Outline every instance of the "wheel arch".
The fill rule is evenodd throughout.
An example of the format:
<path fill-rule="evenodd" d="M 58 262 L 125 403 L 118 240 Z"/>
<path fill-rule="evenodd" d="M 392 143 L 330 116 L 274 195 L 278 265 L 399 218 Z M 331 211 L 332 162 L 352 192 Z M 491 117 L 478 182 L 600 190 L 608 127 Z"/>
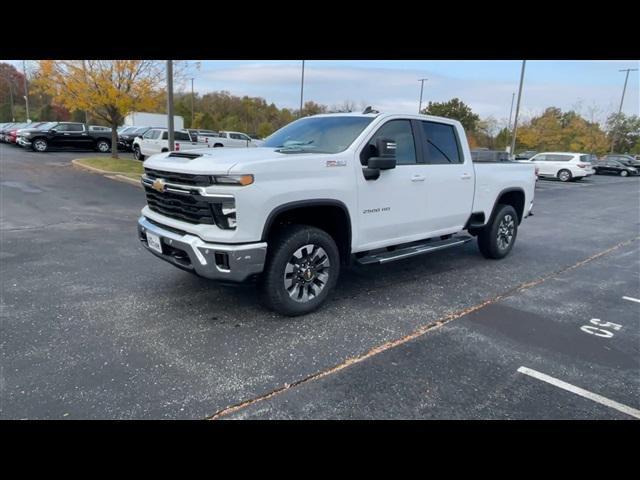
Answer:
<path fill-rule="evenodd" d="M 499 204 L 505 204 L 513 206 L 518 216 L 518 223 L 519 225 L 524 217 L 524 212 L 526 197 L 524 189 L 517 187 L 509 187 L 499 192 L 492 208 L 490 216 L 488 216 L 488 223 L 492 220 Z"/>
<path fill-rule="evenodd" d="M 351 253 L 352 230 L 351 219 L 347 206 L 341 201 L 333 199 L 316 199 L 290 202 L 276 207 L 269 213 L 263 227 L 261 239 L 265 241 L 281 226 L 294 223 L 314 226 L 327 232 L 334 240 L 339 250 L 342 263 L 348 263 Z"/>

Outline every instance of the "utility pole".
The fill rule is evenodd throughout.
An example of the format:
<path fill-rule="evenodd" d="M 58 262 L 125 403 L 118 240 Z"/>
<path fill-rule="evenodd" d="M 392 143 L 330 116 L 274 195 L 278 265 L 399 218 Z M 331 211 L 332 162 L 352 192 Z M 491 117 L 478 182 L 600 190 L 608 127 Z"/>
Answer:
<path fill-rule="evenodd" d="M 300 100 L 300 104 L 299 117 L 302 117 L 303 104 L 303 100 L 304 80 L 305 60 L 302 60 L 302 72 L 301 83 Z"/>
<path fill-rule="evenodd" d="M 512 100 L 510 109 L 510 113 L 509 120 L 507 128 L 507 134 L 509 135 L 511 131 L 511 124 L 513 109 L 514 102 L 515 96 L 515 92 L 513 92 L 512 95 Z"/>
<path fill-rule="evenodd" d="M 194 128 L 193 123 L 194 125 L 194 78 L 191 78 L 191 128 Z"/>
<path fill-rule="evenodd" d="M 173 101 L 173 67 L 172 60 L 167 60 L 166 70 L 167 80 L 167 104 L 168 126 L 168 147 L 169 151 L 173 151 L 175 147 L 174 128 Z"/>
<path fill-rule="evenodd" d="M 510 154 L 513 157 L 515 148 L 517 132 L 517 125 L 522 92 L 525 69 L 526 64 L 526 60 L 522 60 L 522 64 L 519 88 L 518 92 L 518 96 L 514 121 L 513 132 L 512 134 Z"/>
<path fill-rule="evenodd" d="M 9 86 L 10 94 L 10 102 L 11 110 L 12 122 L 15 122 L 15 110 L 14 103 L 13 88 L 13 84 L 10 78 L 6 77 L 5 79 L 7 82 Z"/>
<path fill-rule="evenodd" d="M 625 82 L 624 84 L 623 91 L 618 113 L 617 120 L 614 126 L 614 130 L 612 134 L 612 140 L 610 153 L 613 153 L 615 145 L 617 134 L 617 126 L 619 122 L 624 100 L 629 74 L 632 71 L 638 71 L 638 69 L 622 69 L 618 72 L 626 72 Z"/>
<path fill-rule="evenodd" d="M 419 115 L 421 113 L 421 109 L 423 97 L 423 93 L 424 81 L 428 80 L 428 78 L 423 78 L 418 80 L 421 82 L 420 96 L 419 103 L 419 108 L 418 113 Z"/>
<path fill-rule="evenodd" d="M 87 83 L 86 70 L 86 60 L 82 60 L 82 64 L 83 70 L 84 79 L 85 83 Z M 85 119 L 85 124 L 88 124 L 88 113 L 86 109 L 85 109 L 84 113 Z"/>
<path fill-rule="evenodd" d="M 29 122 L 29 116 L 30 118 L 29 111 L 28 89 L 27 79 L 26 68 L 26 62 L 27 61 L 23 60 L 23 64 L 24 86 L 24 91 L 25 95 L 24 95 L 26 111 L 26 121 Z"/>

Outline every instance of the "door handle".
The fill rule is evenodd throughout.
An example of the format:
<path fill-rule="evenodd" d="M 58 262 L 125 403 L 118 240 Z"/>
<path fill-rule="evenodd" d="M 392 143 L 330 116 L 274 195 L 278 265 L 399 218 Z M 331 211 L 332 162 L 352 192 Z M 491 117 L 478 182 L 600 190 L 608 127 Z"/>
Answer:
<path fill-rule="evenodd" d="M 424 181 L 426 177 L 422 175 L 414 175 L 411 179 L 412 182 L 419 182 Z"/>
<path fill-rule="evenodd" d="M 460 178 L 464 180 L 466 180 L 471 179 L 471 175 L 467 173 L 463 173 Z"/>

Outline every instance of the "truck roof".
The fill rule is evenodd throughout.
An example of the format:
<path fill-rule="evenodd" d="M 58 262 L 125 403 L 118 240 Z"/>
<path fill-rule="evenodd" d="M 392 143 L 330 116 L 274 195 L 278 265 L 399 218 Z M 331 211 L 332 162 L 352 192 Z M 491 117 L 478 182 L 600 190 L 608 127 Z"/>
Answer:
<path fill-rule="evenodd" d="M 407 118 L 436 121 L 442 122 L 459 123 L 457 120 L 451 118 L 434 116 L 429 115 L 409 113 L 400 111 L 392 111 L 388 112 L 379 112 L 363 113 L 359 112 L 329 113 L 314 115 L 311 117 L 333 117 L 337 116 L 356 117 L 367 117 L 372 118 L 381 117 L 385 118 L 388 117 L 401 116 Z"/>

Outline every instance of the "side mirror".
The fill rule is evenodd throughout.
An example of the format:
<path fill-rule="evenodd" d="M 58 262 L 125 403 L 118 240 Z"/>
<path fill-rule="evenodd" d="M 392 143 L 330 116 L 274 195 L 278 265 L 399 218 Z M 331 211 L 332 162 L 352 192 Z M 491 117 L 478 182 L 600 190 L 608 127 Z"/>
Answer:
<path fill-rule="evenodd" d="M 397 143 L 394 140 L 381 138 L 377 140 L 376 143 L 377 156 L 369 157 L 367 164 L 368 168 L 382 170 L 392 169 L 396 167 L 396 160 L 395 156 Z"/>

